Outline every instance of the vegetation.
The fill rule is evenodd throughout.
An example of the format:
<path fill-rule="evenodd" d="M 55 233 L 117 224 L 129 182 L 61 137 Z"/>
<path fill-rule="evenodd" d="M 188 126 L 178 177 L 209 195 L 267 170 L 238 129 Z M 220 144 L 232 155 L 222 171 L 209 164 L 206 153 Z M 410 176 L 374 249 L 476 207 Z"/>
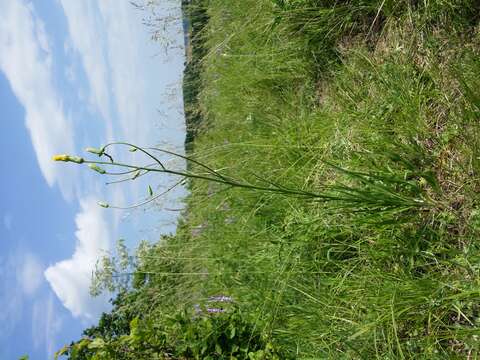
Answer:
<path fill-rule="evenodd" d="M 206 6 L 204 1 L 194 1 L 182 0 L 182 8 L 184 16 L 184 30 L 185 36 L 186 58 L 183 86 L 184 108 L 186 124 L 186 132 L 185 145 L 186 149 L 191 151 L 193 147 L 193 142 L 196 133 L 202 122 L 202 117 L 200 112 L 198 99 L 201 86 L 201 74 L 202 60 L 205 56 L 207 52 L 203 39 L 203 31 L 208 21 L 208 16 Z"/>
<path fill-rule="evenodd" d="M 199 47 L 193 53 L 194 70 L 186 68 L 185 97 L 195 146 L 189 148 L 189 168 L 180 175 L 190 178 L 187 208 L 174 235 L 164 236 L 155 244 L 142 244 L 133 255 L 121 247 L 96 270 L 97 288 L 117 291 L 111 313 L 103 315 L 98 325 L 86 330 L 83 338 L 58 352 L 72 359 L 480 359 L 480 267 L 480 180 L 480 4 L 474 0 L 337 0 L 195 0 L 184 6 L 194 6 L 203 19 L 192 35 Z M 129 175 L 150 171 L 166 172 L 158 162 L 149 168 L 139 159 Z"/>

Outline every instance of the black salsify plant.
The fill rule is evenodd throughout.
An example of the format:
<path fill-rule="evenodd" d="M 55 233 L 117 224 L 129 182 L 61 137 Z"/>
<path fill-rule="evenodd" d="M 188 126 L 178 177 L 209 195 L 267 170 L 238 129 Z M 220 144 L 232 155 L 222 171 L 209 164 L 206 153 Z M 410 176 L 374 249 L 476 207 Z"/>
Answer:
<path fill-rule="evenodd" d="M 153 147 L 142 147 L 126 142 L 112 142 L 100 148 L 85 148 L 87 152 L 98 155 L 102 160 L 90 160 L 82 157 L 63 154 L 53 156 L 53 161 L 61 161 L 79 164 L 86 164 L 93 170 L 101 174 L 121 178 L 106 184 L 118 183 L 133 180 L 150 173 L 160 173 L 178 176 L 182 179 L 165 191 L 155 195 L 150 185 L 148 188 L 149 196 L 147 200 L 127 207 L 113 206 L 103 202 L 99 202 L 100 206 L 107 208 L 128 209 L 144 205 L 164 195 L 189 179 L 197 179 L 219 184 L 232 188 L 241 188 L 247 190 L 268 193 L 314 201 L 336 204 L 335 207 L 352 209 L 356 211 L 386 211 L 397 210 L 401 212 L 406 210 L 428 208 L 434 205 L 434 201 L 422 190 L 426 180 L 418 174 L 419 181 L 403 179 L 389 173 L 367 173 L 348 170 L 326 162 L 324 163 L 337 172 L 342 174 L 357 185 L 349 185 L 341 183 L 323 186 L 320 192 L 314 192 L 285 186 L 254 174 L 260 184 L 254 184 L 225 175 L 205 164 L 193 158 L 164 149 Z M 154 162 L 146 165 L 129 164 L 115 161 L 107 151 L 112 146 L 127 146 L 131 152 L 141 152 Z M 198 173 L 185 170 L 178 170 L 167 167 L 154 153 L 162 153 L 184 160 L 188 163 L 198 166 L 205 173 Z M 117 172 L 107 170 L 113 167 L 125 170 Z"/>

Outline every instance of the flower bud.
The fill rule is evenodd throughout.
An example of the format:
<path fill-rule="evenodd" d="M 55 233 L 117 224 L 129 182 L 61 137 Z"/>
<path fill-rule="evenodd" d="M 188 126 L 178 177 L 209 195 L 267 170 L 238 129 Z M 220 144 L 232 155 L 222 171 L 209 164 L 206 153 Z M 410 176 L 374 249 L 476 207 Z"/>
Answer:
<path fill-rule="evenodd" d="M 72 156 L 64 154 L 59 154 L 61 155 L 56 155 L 51 158 L 55 161 L 56 161 L 72 162 L 80 164 L 84 162 L 84 159 L 80 157 L 76 156 Z"/>
<path fill-rule="evenodd" d="M 97 202 L 98 205 L 104 208 L 109 208 L 109 204 L 108 204 L 104 202 Z"/>
<path fill-rule="evenodd" d="M 80 164 L 84 162 L 84 159 L 82 157 L 74 156 L 68 156 L 66 161 L 68 161 Z"/>
<path fill-rule="evenodd" d="M 69 156 L 65 154 L 58 154 L 60 155 L 55 155 L 52 157 L 53 161 L 68 161 Z"/>
<path fill-rule="evenodd" d="M 107 172 L 102 168 L 100 167 L 95 164 L 89 164 L 89 168 L 101 174 L 105 174 Z"/>
<path fill-rule="evenodd" d="M 104 154 L 105 149 L 103 147 L 99 149 L 97 148 L 92 147 L 89 147 L 85 148 L 85 151 L 95 154 L 99 155 L 100 156 Z"/>
<path fill-rule="evenodd" d="M 139 177 L 141 173 L 140 170 L 137 170 L 134 174 L 132 178 L 132 180 L 134 180 L 138 177 Z"/>
<path fill-rule="evenodd" d="M 148 185 L 148 190 L 149 196 L 153 196 L 153 191 L 150 185 Z"/>

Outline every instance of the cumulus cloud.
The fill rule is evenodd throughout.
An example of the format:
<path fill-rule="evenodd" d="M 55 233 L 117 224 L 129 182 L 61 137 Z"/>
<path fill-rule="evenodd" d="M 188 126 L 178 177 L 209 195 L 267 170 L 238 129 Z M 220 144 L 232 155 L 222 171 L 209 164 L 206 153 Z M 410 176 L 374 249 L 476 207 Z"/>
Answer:
<path fill-rule="evenodd" d="M 76 246 L 73 256 L 69 259 L 61 261 L 47 268 L 45 275 L 53 290 L 66 308 L 75 316 L 87 320 L 92 320 L 107 308 L 105 298 L 92 298 L 89 294 L 89 289 L 91 281 L 91 275 L 98 257 L 105 251 L 109 250 L 110 246 L 110 234 L 108 229 L 109 225 L 106 220 L 104 210 L 100 208 L 93 198 L 88 198 L 80 200 L 81 206 L 81 211 L 77 214 L 75 222 L 77 227 L 76 235 Z"/>
<path fill-rule="evenodd" d="M 66 197 L 72 197 L 73 188 L 73 181 L 65 176 L 61 176 L 59 168 L 51 160 L 51 155 L 60 152 L 73 152 L 73 133 L 71 125 L 64 113 L 62 103 L 53 85 L 52 74 L 52 57 L 50 43 L 43 22 L 36 17 L 32 4 L 19 1 L 1 1 L 0 10 L 2 17 L 0 24 L 0 70 L 4 72 L 16 97 L 25 109 L 25 123 L 30 135 L 40 169 L 47 182 L 51 186 L 57 182 Z"/>

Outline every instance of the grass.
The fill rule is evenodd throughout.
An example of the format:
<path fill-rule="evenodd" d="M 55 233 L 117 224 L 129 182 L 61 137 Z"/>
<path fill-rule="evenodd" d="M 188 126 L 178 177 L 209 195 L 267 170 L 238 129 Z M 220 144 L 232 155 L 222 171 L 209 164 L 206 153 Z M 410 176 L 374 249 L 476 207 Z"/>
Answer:
<path fill-rule="evenodd" d="M 209 22 L 204 35 L 209 52 L 203 61 L 201 104 L 207 126 L 195 142 L 195 157 L 217 168 L 255 182 L 254 173 L 290 187 L 314 191 L 328 184 L 338 186 L 338 193 L 355 198 L 351 203 L 330 205 L 237 190 L 226 192 L 207 183 L 193 182 L 181 251 L 215 260 L 190 264 L 220 275 L 209 276 L 196 287 L 201 294 L 220 292 L 230 294 L 257 316 L 259 326 L 292 358 L 372 359 L 421 358 L 475 358 L 480 356 L 478 345 L 478 274 L 474 264 L 479 254 L 477 218 L 478 196 L 478 98 L 473 90 L 478 82 L 478 29 L 471 2 L 427 2 L 414 6 L 406 2 L 354 1 L 331 6 L 332 2 L 210 1 L 208 5 Z M 409 206 L 421 196 L 431 203 L 428 207 Z M 380 198 L 379 211 L 373 211 L 370 205 Z M 189 234 L 195 226 L 203 228 L 201 234 Z M 403 205 L 390 208 L 386 203 L 398 201 Z"/>
<path fill-rule="evenodd" d="M 335 200 L 329 202 L 306 200 L 271 193 L 232 188 L 200 180 L 190 181 L 190 194 L 177 234 L 152 245 L 137 268 L 137 283 L 131 291 L 138 314 L 150 319 L 161 319 L 177 309 L 189 308 L 215 294 L 231 295 L 242 312 L 248 314 L 252 333 L 259 333 L 286 359 L 475 359 L 479 357 L 480 233 L 479 173 L 480 169 L 480 60 L 479 6 L 475 1 L 433 0 L 427 1 L 213 0 L 194 2 L 205 10 L 209 20 L 197 36 L 205 51 L 195 60 L 198 71 L 195 111 L 202 118 L 196 122 L 194 145 L 189 155 L 226 175 L 251 184 L 274 183 L 308 192 L 328 191 Z M 170 272 L 187 274 L 182 276 L 166 276 Z M 191 163 L 191 171 L 203 170 Z M 222 358 L 217 352 L 210 358 Z"/>

